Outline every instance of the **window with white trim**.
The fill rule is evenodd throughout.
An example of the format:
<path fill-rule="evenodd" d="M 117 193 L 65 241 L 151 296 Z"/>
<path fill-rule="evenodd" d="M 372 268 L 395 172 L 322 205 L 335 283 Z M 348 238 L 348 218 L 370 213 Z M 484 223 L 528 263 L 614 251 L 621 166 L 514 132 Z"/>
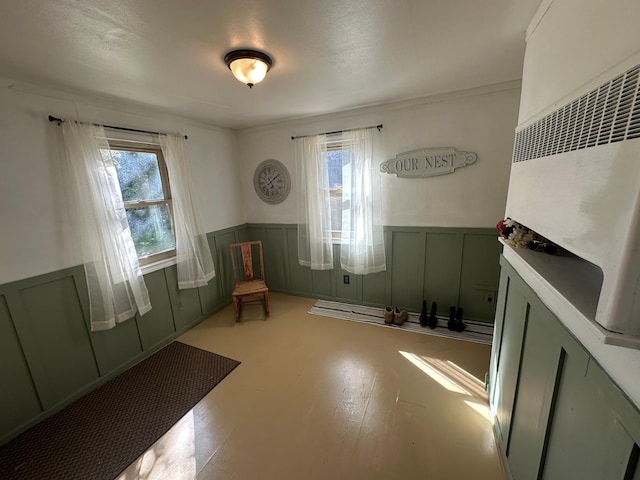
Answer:
<path fill-rule="evenodd" d="M 345 191 L 345 185 L 350 185 L 351 167 L 351 155 L 353 150 L 344 145 L 338 141 L 327 141 L 323 150 L 323 159 L 328 172 L 330 208 L 331 214 L 331 231 L 332 241 L 339 243 L 344 238 L 343 226 L 348 220 L 350 212 L 350 196 L 348 191 Z"/>
<path fill-rule="evenodd" d="M 144 265 L 175 256 L 175 239 L 171 195 L 167 170 L 160 146 L 131 142 L 109 140 L 110 150 L 100 150 L 103 155 L 110 155 L 115 165 L 132 238 L 140 264 Z"/>

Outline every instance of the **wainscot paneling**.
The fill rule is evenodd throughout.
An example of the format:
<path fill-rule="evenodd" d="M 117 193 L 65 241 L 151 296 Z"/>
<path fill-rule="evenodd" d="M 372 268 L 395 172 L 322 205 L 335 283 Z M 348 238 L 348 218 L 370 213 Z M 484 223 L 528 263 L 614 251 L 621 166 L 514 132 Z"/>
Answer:
<path fill-rule="evenodd" d="M 585 349 L 503 258 L 491 363 L 490 394 L 491 404 L 496 414 L 496 436 L 510 478 L 521 480 L 578 478 L 583 479 L 639 479 L 640 473 L 638 466 L 640 435 L 640 413 Z"/>
<path fill-rule="evenodd" d="M 266 279 L 271 290 L 286 293 L 381 307 L 392 304 L 415 311 L 419 310 L 423 298 L 438 302 L 440 313 L 447 313 L 450 305 L 463 307 L 479 319 L 489 322 L 493 320 L 493 304 L 485 305 L 487 293 L 497 290 L 498 257 L 501 248 L 493 229 L 455 229 L 387 227 L 384 234 L 387 247 L 387 271 L 366 276 L 350 274 L 341 268 L 339 260 L 340 246 L 334 245 L 335 269 L 316 273 L 297 263 L 297 226 L 277 224 L 248 224 L 213 232 L 207 235 L 216 268 L 216 276 L 206 287 L 178 291 L 175 265 L 145 275 L 153 309 L 146 314 L 124 322 L 109 331 L 90 332 L 88 321 L 88 301 L 83 266 L 78 266 L 0 286 L 0 376 L 5 394 L 0 397 L 0 445 L 34 424 L 52 414 L 160 348 L 209 315 L 230 303 L 234 284 L 228 244 L 248 240 L 262 240 L 264 248 Z"/>
<path fill-rule="evenodd" d="M 340 265 L 340 245 L 334 245 L 334 269 L 325 271 L 313 271 L 299 265 L 297 257 L 297 226 L 290 224 L 249 224 L 247 230 L 252 238 L 262 240 L 265 251 L 265 266 L 267 282 L 272 291 L 379 307 L 395 305 L 415 312 L 421 310 L 422 299 L 438 303 L 438 314 L 447 315 L 450 306 L 463 307 L 465 318 L 492 323 L 494 318 L 499 272 L 499 257 L 501 249 L 494 229 L 443 228 L 429 227 L 385 227 L 387 271 L 369 275 L 355 275 L 343 270 Z"/>
<path fill-rule="evenodd" d="M 5 443 L 25 429 L 52 414 L 168 343 L 206 317 L 229 303 L 233 285 L 228 252 L 229 243 L 250 238 L 245 224 L 207 234 L 208 240 L 214 259 L 217 275 L 207 286 L 196 289 L 177 290 L 177 267 L 173 266 L 144 275 L 152 306 L 151 312 L 126 321 L 107 331 L 90 332 L 88 321 L 88 299 L 83 266 L 78 266 L 0 286 L 0 377 L 3 393 L 0 397 L 0 444 Z"/>
<path fill-rule="evenodd" d="M 0 295 L 0 380 L 2 387 L 2 395 L 0 395 L 0 432 L 12 432 L 41 413 L 42 408 L 33 383 L 30 372 L 6 303 L 5 295 Z"/>

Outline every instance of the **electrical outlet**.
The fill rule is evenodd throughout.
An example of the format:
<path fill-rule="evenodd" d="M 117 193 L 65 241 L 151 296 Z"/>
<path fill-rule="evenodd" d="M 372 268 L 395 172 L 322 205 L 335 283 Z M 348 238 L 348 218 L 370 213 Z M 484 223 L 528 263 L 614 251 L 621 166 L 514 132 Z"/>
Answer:
<path fill-rule="evenodd" d="M 350 279 L 349 275 L 343 275 L 343 283 L 346 284 L 350 284 Z"/>

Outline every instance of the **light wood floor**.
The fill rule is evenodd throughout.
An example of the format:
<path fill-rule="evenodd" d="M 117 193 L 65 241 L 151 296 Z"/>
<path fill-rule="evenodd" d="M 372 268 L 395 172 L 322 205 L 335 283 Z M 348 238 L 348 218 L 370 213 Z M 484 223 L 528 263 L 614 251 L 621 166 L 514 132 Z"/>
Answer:
<path fill-rule="evenodd" d="M 118 478 L 122 479 L 233 479 L 237 480 L 378 479 L 506 479 L 492 431 L 483 384 L 490 357 L 490 346 L 481 345 L 307 314 L 315 299 L 271 294 L 271 316 L 265 321 L 261 305 L 247 306 L 241 323 L 235 323 L 232 307 L 225 308 L 180 337 L 181 341 L 243 362 L 146 453 Z"/>

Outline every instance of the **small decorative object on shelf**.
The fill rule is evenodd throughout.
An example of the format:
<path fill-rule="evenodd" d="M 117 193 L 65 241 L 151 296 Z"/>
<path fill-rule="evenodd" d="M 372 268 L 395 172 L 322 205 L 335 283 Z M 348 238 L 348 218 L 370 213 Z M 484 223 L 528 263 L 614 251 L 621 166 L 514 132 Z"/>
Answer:
<path fill-rule="evenodd" d="M 507 245 L 519 248 L 528 248 L 535 251 L 543 251 L 549 254 L 554 255 L 558 253 L 560 249 L 557 245 L 525 226 L 509 218 L 499 221 L 496 227 L 500 235 L 504 240 Z"/>
<path fill-rule="evenodd" d="M 536 251 L 543 251 L 548 254 L 553 255 L 557 254 L 560 248 L 555 244 L 551 242 L 546 241 L 530 240 L 527 245 L 529 249 Z"/>

